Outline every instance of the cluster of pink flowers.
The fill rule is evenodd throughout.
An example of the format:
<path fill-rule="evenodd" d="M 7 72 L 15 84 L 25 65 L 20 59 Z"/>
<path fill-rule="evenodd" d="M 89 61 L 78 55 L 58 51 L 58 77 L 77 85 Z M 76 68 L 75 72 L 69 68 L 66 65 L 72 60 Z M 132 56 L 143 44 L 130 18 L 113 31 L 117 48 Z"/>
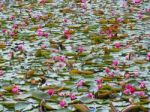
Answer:
<path fill-rule="evenodd" d="M 63 56 L 56 56 L 52 57 L 53 60 L 61 62 L 65 62 L 65 56 L 61 55 Z"/>
<path fill-rule="evenodd" d="M 107 30 L 105 31 L 101 31 L 100 34 L 104 34 L 108 36 L 109 39 L 110 37 L 110 39 L 114 37 L 114 35 L 112 31 L 111 30 Z"/>
<path fill-rule="evenodd" d="M 135 88 L 131 85 L 130 84 L 126 84 L 125 86 L 125 90 L 122 92 L 127 95 L 132 94 L 135 92 Z"/>
<path fill-rule="evenodd" d="M 101 89 L 102 87 L 102 82 L 103 82 L 102 78 L 98 78 L 96 81 L 97 85 L 97 90 Z"/>
<path fill-rule="evenodd" d="M 49 35 L 49 34 L 44 32 L 40 29 L 38 29 L 37 34 L 37 36 L 43 36 L 47 38 Z"/>

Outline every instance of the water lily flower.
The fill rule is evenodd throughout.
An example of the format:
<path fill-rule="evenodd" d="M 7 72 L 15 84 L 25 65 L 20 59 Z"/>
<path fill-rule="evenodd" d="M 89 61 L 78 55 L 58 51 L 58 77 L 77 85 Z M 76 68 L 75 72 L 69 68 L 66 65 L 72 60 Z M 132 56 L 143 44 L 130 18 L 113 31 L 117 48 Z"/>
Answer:
<path fill-rule="evenodd" d="M 143 0 L 133 0 L 133 3 L 138 4 Z"/>
<path fill-rule="evenodd" d="M 94 98 L 94 97 L 93 93 L 88 93 L 87 96 L 89 98 Z"/>
<path fill-rule="evenodd" d="M 102 84 L 97 85 L 97 88 L 98 90 L 102 88 Z"/>
<path fill-rule="evenodd" d="M 140 85 L 139 84 L 140 88 L 145 88 L 145 82 L 143 81 L 139 83 L 141 84 Z"/>
<path fill-rule="evenodd" d="M 68 19 L 66 18 L 64 18 L 64 22 L 67 23 L 68 21 Z"/>
<path fill-rule="evenodd" d="M 125 86 L 125 90 L 122 92 L 125 94 L 133 94 L 135 92 L 135 88 L 129 84 L 126 84 Z"/>
<path fill-rule="evenodd" d="M 126 89 L 122 92 L 127 95 L 131 93 L 130 92 L 128 89 Z"/>
<path fill-rule="evenodd" d="M 17 47 L 19 50 L 23 50 L 23 44 L 20 43 Z"/>
<path fill-rule="evenodd" d="M 81 3 L 86 3 L 87 0 L 81 0 Z"/>
<path fill-rule="evenodd" d="M 134 71 L 134 76 L 137 77 L 139 76 L 139 71 L 135 70 L 137 71 Z"/>
<path fill-rule="evenodd" d="M 76 86 L 79 87 L 83 86 L 84 82 L 84 80 L 80 80 L 80 81 L 76 83 Z"/>
<path fill-rule="evenodd" d="M 150 61 L 150 52 L 148 54 L 147 52 L 147 56 L 146 59 Z"/>
<path fill-rule="evenodd" d="M 19 92 L 19 87 L 18 86 L 14 86 L 12 89 L 12 91 L 14 94 L 18 94 Z"/>
<path fill-rule="evenodd" d="M 57 53 L 61 51 L 57 49 L 53 49 L 52 52 L 53 52 Z"/>
<path fill-rule="evenodd" d="M 54 56 L 52 59 L 56 61 L 64 62 L 65 60 L 65 56 L 61 55 L 63 56 Z"/>
<path fill-rule="evenodd" d="M 38 3 L 42 3 L 42 4 L 47 2 L 47 0 L 38 0 Z"/>
<path fill-rule="evenodd" d="M 125 57 L 126 60 L 129 60 L 130 59 L 130 55 L 128 53 Z"/>
<path fill-rule="evenodd" d="M 114 60 L 113 62 L 113 66 L 118 66 L 119 62 L 118 60 Z"/>
<path fill-rule="evenodd" d="M 52 96 L 55 92 L 55 90 L 54 89 L 50 89 L 47 91 L 48 95 Z"/>
<path fill-rule="evenodd" d="M 14 32 L 8 32 L 10 36 L 15 36 L 17 34 Z"/>
<path fill-rule="evenodd" d="M 47 33 L 43 33 L 43 36 L 47 38 L 48 38 L 49 34 Z"/>
<path fill-rule="evenodd" d="M 119 22 L 123 22 L 124 19 L 122 18 L 117 18 L 118 23 Z"/>
<path fill-rule="evenodd" d="M 107 74 L 110 72 L 110 69 L 107 67 L 106 66 L 105 71 Z"/>
<path fill-rule="evenodd" d="M 9 18 L 12 20 L 16 19 L 15 18 L 15 16 L 13 15 Z"/>
<path fill-rule="evenodd" d="M 113 72 L 109 72 L 108 74 L 110 77 L 114 77 L 115 74 Z"/>
<path fill-rule="evenodd" d="M 146 12 L 150 12 L 150 7 L 146 9 Z"/>
<path fill-rule="evenodd" d="M 45 43 L 44 45 L 43 43 L 41 46 L 42 49 L 45 49 L 46 47 Z"/>
<path fill-rule="evenodd" d="M 144 91 L 140 91 L 136 93 L 137 95 L 141 97 L 145 96 L 145 92 Z"/>
<path fill-rule="evenodd" d="M 99 78 L 96 80 L 97 84 L 101 84 L 103 82 L 102 78 Z"/>
<path fill-rule="evenodd" d="M 127 80 L 130 76 L 130 75 L 131 74 L 127 73 L 124 75 Z"/>
<path fill-rule="evenodd" d="M 42 25 L 40 25 L 39 24 L 38 29 L 42 29 Z"/>
<path fill-rule="evenodd" d="M 64 36 L 68 39 L 72 38 L 71 37 L 71 30 L 64 30 Z"/>
<path fill-rule="evenodd" d="M 7 30 L 6 29 L 2 29 L 2 33 L 6 33 Z"/>
<path fill-rule="evenodd" d="M 142 19 L 143 17 L 144 16 L 140 13 L 138 13 L 138 19 Z"/>
<path fill-rule="evenodd" d="M 82 46 L 79 46 L 77 49 L 78 52 L 81 53 L 85 50 L 84 49 Z"/>
<path fill-rule="evenodd" d="M 61 100 L 59 103 L 60 107 L 64 108 L 66 105 L 66 101 L 65 100 Z"/>
<path fill-rule="evenodd" d="M 40 28 L 37 33 L 38 36 L 43 36 L 44 33 Z"/>
<path fill-rule="evenodd" d="M 14 54 L 14 53 L 10 51 L 8 54 L 8 58 L 11 59 L 13 58 Z"/>
<path fill-rule="evenodd" d="M 128 4 L 127 5 L 127 1 L 123 0 L 121 4 L 121 7 L 127 8 Z"/>
<path fill-rule="evenodd" d="M 76 98 L 76 96 L 74 94 L 70 93 L 70 95 L 69 95 L 71 100 L 75 100 Z"/>
<path fill-rule="evenodd" d="M 3 76 L 4 75 L 4 71 L 2 70 L 0 70 L 0 76 Z"/>
<path fill-rule="evenodd" d="M 16 25 L 15 23 L 13 26 L 14 29 L 17 29 L 18 27 L 17 23 Z"/>
<path fill-rule="evenodd" d="M 121 45 L 121 44 L 117 42 L 118 43 L 113 44 L 115 45 L 115 48 L 120 49 Z"/>
<path fill-rule="evenodd" d="M 64 69 L 66 67 L 66 63 L 62 62 L 58 62 L 54 65 L 56 65 L 58 71 L 59 70 Z"/>

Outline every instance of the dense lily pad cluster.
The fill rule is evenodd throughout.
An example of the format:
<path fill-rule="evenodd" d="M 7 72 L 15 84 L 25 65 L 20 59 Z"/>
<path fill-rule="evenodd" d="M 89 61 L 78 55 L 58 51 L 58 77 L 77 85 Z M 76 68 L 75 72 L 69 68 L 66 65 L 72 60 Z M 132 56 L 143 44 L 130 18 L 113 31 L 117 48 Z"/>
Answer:
<path fill-rule="evenodd" d="M 150 82 L 150 30 L 150 1 L 148 0 L 37 0 L 6 0 L 0 1 L 0 111 L 5 112 L 87 112 L 106 112 L 110 111 L 115 112 L 121 111 L 124 112 L 137 111 L 148 112 L 150 109 Z"/>

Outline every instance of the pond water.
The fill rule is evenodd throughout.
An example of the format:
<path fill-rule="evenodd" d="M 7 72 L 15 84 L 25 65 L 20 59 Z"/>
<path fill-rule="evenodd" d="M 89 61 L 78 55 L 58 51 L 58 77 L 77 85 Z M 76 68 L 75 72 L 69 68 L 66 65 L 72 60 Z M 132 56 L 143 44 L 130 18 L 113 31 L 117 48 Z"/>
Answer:
<path fill-rule="evenodd" d="M 136 112 L 140 111 L 147 112 L 150 110 L 150 52 L 150 0 L 139 0 L 139 3 L 134 3 L 134 0 L 62 0 L 1 0 L 0 3 L 0 81 L 0 111 L 3 112 L 81 112 L 117 112 L 118 110 L 122 112 L 131 111 Z"/>

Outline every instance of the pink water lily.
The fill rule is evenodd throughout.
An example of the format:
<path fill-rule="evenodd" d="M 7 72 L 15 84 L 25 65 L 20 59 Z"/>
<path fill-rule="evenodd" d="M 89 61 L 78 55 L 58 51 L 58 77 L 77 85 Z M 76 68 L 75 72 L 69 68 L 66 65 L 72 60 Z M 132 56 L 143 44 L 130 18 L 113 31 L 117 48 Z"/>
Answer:
<path fill-rule="evenodd" d="M 137 4 L 141 2 L 143 0 L 133 0 L 133 3 Z"/>
<path fill-rule="evenodd" d="M 98 90 L 102 88 L 102 84 L 98 84 L 97 87 Z"/>
<path fill-rule="evenodd" d="M 86 3 L 87 0 L 81 0 L 81 3 Z"/>
<path fill-rule="evenodd" d="M 39 36 L 43 36 L 44 33 L 40 28 L 37 32 L 38 37 Z"/>
<path fill-rule="evenodd" d="M 67 23 L 68 21 L 68 19 L 66 18 L 64 18 L 64 22 Z"/>
<path fill-rule="evenodd" d="M 20 93 L 18 92 L 20 91 L 18 86 L 14 86 L 12 89 L 12 93 L 16 94 Z"/>
<path fill-rule="evenodd" d="M 16 19 L 15 18 L 15 16 L 13 15 L 9 18 L 12 20 Z"/>
<path fill-rule="evenodd" d="M 113 66 L 118 66 L 119 65 L 119 61 L 118 60 L 114 60 L 113 62 Z"/>
<path fill-rule="evenodd" d="M 70 39 L 71 37 L 71 30 L 64 30 L 64 34 L 65 38 Z"/>
<path fill-rule="evenodd" d="M 138 19 L 142 19 L 143 17 L 144 16 L 140 13 L 138 13 Z"/>
<path fill-rule="evenodd" d="M 6 33 L 7 30 L 6 29 L 2 29 L 2 33 Z"/>
<path fill-rule="evenodd" d="M 109 72 L 108 74 L 110 77 L 114 77 L 115 74 L 113 72 Z"/>
<path fill-rule="evenodd" d="M 20 43 L 17 47 L 18 47 L 18 50 L 23 50 L 24 48 L 23 44 Z"/>
<path fill-rule="evenodd" d="M 84 49 L 83 46 L 79 46 L 77 49 L 78 52 L 81 53 L 85 50 Z"/>
<path fill-rule="evenodd" d="M 145 82 L 141 81 L 143 82 L 140 82 L 139 87 L 141 88 L 145 88 Z"/>
<path fill-rule="evenodd" d="M 141 97 L 145 96 L 145 92 L 143 91 L 139 91 L 135 93 L 137 94 L 137 95 Z"/>
<path fill-rule="evenodd" d="M 124 75 L 127 80 L 130 76 L 130 75 L 131 74 L 127 73 Z"/>
<path fill-rule="evenodd" d="M 17 29 L 18 27 L 17 23 L 16 25 L 15 23 L 13 26 L 14 29 Z"/>
<path fill-rule="evenodd" d="M 50 89 L 46 92 L 51 96 L 55 93 L 55 90 L 54 89 Z"/>
<path fill-rule="evenodd" d="M 125 20 L 122 18 L 117 18 L 118 23 L 119 22 L 123 22 Z"/>
<path fill-rule="evenodd" d="M 59 62 L 55 63 L 55 64 L 57 68 L 57 70 L 60 70 L 65 68 L 66 67 L 66 63 L 62 62 Z"/>
<path fill-rule="evenodd" d="M 110 68 L 106 67 L 105 70 L 106 73 L 108 74 L 110 72 Z"/>
<path fill-rule="evenodd" d="M 43 43 L 41 46 L 42 49 L 45 49 L 46 47 L 45 43 L 44 45 Z"/>
<path fill-rule="evenodd" d="M 87 96 L 89 98 L 94 98 L 94 97 L 93 93 L 88 93 Z"/>
<path fill-rule="evenodd" d="M 96 80 L 97 84 L 101 84 L 103 82 L 102 78 L 99 78 Z"/>
<path fill-rule="evenodd" d="M 129 60 L 130 59 L 130 55 L 128 53 L 125 57 L 126 60 Z"/>
<path fill-rule="evenodd" d="M 4 71 L 2 70 L 0 70 L 0 76 L 3 76 L 4 75 Z"/>
<path fill-rule="evenodd" d="M 66 105 L 66 101 L 65 100 L 61 100 L 59 103 L 60 107 L 64 108 Z"/>
<path fill-rule="evenodd" d="M 136 70 L 135 72 L 134 70 L 134 76 L 137 77 L 138 77 L 140 73 L 138 73 L 140 72 Z"/>
<path fill-rule="evenodd" d="M 121 48 L 121 44 L 118 42 L 114 44 L 115 46 L 115 48 L 120 49 Z"/>
<path fill-rule="evenodd" d="M 150 52 L 148 53 L 147 54 L 146 59 L 150 61 Z"/>
<path fill-rule="evenodd" d="M 48 1 L 46 0 L 38 0 L 39 3 L 46 3 Z"/>
<path fill-rule="evenodd" d="M 80 80 L 80 81 L 76 83 L 76 86 L 79 87 L 83 86 L 84 82 L 84 80 Z"/>
<path fill-rule="evenodd" d="M 75 100 L 76 98 L 76 96 L 72 93 L 69 95 L 71 100 Z"/>
<path fill-rule="evenodd" d="M 131 85 L 130 84 L 126 84 L 125 86 L 125 90 L 122 92 L 125 94 L 133 94 L 135 92 L 135 88 Z"/>
<path fill-rule="evenodd" d="M 63 62 L 65 61 L 65 56 L 61 55 L 63 56 L 56 56 L 52 57 L 53 60 Z"/>

